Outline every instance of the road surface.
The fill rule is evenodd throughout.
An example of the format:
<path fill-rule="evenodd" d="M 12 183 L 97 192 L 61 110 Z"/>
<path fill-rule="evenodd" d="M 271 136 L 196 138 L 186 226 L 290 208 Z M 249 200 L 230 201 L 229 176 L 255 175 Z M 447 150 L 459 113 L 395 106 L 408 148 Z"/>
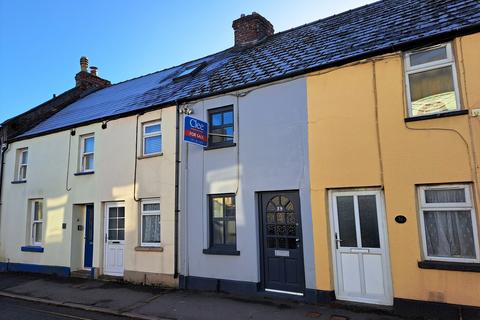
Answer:
<path fill-rule="evenodd" d="M 40 303 L 20 300 L 3 297 L 0 297 L 0 320 L 29 320 L 33 319 L 36 320 L 127 320 L 131 318 L 115 316 L 94 312 L 80 310 L 66 307 L 62 307 Z"/>

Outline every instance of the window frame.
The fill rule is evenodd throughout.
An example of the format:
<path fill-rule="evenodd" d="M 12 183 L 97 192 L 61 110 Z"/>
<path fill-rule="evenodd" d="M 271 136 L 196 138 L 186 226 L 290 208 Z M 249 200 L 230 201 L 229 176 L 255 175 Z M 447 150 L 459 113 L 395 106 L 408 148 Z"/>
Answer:
<path fill-rule="evenodd" d="M 208 194 L 208 218 L 209 216 L 208 227 L 209 230 L 208 235 L 209 242 L 208 246 L 208 250 L 220 253 L 237 253 L 237 218 L 236 197 L 235 193 L 221 193 L 219 194 Z M 224 241 L 225 243 L 226 226 L 225 221 L 235 221 L 235 244 L 214 244 L 214 229 L 213 224 L 214 220 L 220 220 L 224 222 L 223 227 Z M 233 218 L 226 216 L 226 207 L 224 204 L 223 208 L 224 212 L 222 218 L 213 218 L 213 198 L 226 198 L 230 197 L 233 199 L 235 206 L 235 214 Z"/>
<path fill-rule="evenodd" d="M 147 200 L 142 200 L 140 203 L 140 246 L 143 247 L 161 247 L 162 243 L 162 238 L 161 240 L 162 235 L 161 228 L 161 204 L 160 199 L 149 199 Z M 143 239 L 143 216 L 154 216 L 156 215 L 160 216 L 159 217 L 160 231 L 160 241 L 158 242 L 144 242 Z M 145 211 L 144 208 L 144 204 L 151 204 L 154 203 L 158 203 L 159 205 L 159 210 L 157 211 Z"/>
<path fill-rule="evenodd" d="M 235 146 L 235 118 L 234 105 L 228 105 L 222 107 L 210 109 L 207 110 L 208 115 L 208 146 L 205 148 L 217 148 Z M 230 141 L 226 141 L 224 140 L 220 142 L 214 143 L 211 141 L 213 136 L 219 136 L 219 134 L 212 134 L 213 129 L 225 128 L 227 127 L 232 127 L 233 132 L 233 136 L 221 135 L 222 138 L 230 137 L 233 139 Z M 232 112 L 232 124 L 225 125 L 223 122 L 223 113 L 227 112 Z M 213 126 L 213 115 L 217 114 L 222 113 L 222 125 L 218 126 Z"/>
<path fill-rule="evenodd" d="M 95 166 L 94 162 L 95 160 L 95 137 L 94 133 L 90 133 L 90 134 L 81 135 L 80 138 L 80 142 L 79 163 L 79 172 L 82 173 L 90 173 L 94 172 Z M 88 138 L 93 138 L 94 147 L 92 152 L 85 152 L 85 140 L 90 139 Z M 89 169 L 85 169 L 85 157 L 89 155 L 93 155 L 93 168 Z"/>
<path fill-rule="evenodd" d="M 17 168 L 16 172 L 15 181 L 27 181 L 28 161 L 28 147 L 24 147 L 26 148 L 21 148 L 17 149 Z M 27 160 L 24 164 L 22 161 L 23 161 L 23 154 L 26 153 L 27 155 Z M 25 168 L 25 177 L 22 177 L 22 168 Z"/>
<path fill-rule="evenodd" d="M 202 62 L 200 63 L 187 66 L 186 65 L 182 66 L 183 68 L 177 73 L 173 79 L 173 81 L 177 81 L 192 76 L 196 74 L 208 64 L 206 62 Z"/>
<path fill-rule="evenodd" d="M 160 155 L 163 153 L 163 144 L 162 121 L 160 120 L 161 121 L 156 121 L 146 122 L 142 123 L 142 156 L 145 157 L 149 157 L 153 156 Z M 145 147 L 146 145 L 146 139 L 148 138 L 155 137 L 157 136 L 161 137 L 160 138 L 160 152 L 146 153 Z M 146 128 L 152 126 L 156 126 L 154 125 L 159 125 L 161 129 L 157 132 L 153 133 L 146 133 Z"/>
<path fill-rule="evenodd" d="M 470 184 L 443 184 L 441 185 L 423 185 L 417 186 L 418 200 L 418 210 L 420 223 L 423 259 L 427 261 L 457 262 L 462 263 L 480 263 L 479 239 L 475 207 L 472 200 L 472 192 Z M 439 257 L 435 256 L 429 256 L 428 254 L 426 238 L 424 212 L 425 210 L 430 211 L 434 210 L 439 211 L 453 211 L 458 210 L 465 211 L 469 210 L 472 227 L 474 246 L 476 258 Z M 425 200 L 425 190 L 443 190 L 445 189 L 463 189 L 465 193 L 465 202 L 449 203 L 427 203 Z"/>
<path fill-rule="evenodd" d="M 406 90 L 407 108 L 408 117 L 417 118 L 415 117 L 430 116 L 458 111 L 462 110 L 459 85 L 454 53 L 452 49 L 452 42 L 448 42 L 436 45 L 408 51 L 404 53 L 404 73 Z M 421 115 L 413 115 L 411 94 L 409 76 L 412 74 L 438 69 L 450 66 L 452 69 L 452 82 L 453 82 L 455 98 L 457 109 Z M 411 66 L 410 61 L 410 56 L 413 54 L 419 53 L 442 47 L 446 48 L 447 57 L 444 59 L 430 62 L 414 66 Z"/>
<path fill-rule="evenodd" d="M 36 246 L 40 247 L 43 245 L 44 237 L 44 214 L 43 199 L 30 199 L 31 203 L 30 214 L 31 214 L 30 221 L 30 229 L 31 233 L 30 238 L 30 242 L 32 246 Z M 35 236 L 35 226 L 36 224 L 40 225 L 42 238 L 41 237 L 41 241 L 36 241 Z M 35 219 L 35 210 L 36 206 L 34 205 L 39 202 L 39 206 L 41 209 L 42 216 L 41 219 Z"/>

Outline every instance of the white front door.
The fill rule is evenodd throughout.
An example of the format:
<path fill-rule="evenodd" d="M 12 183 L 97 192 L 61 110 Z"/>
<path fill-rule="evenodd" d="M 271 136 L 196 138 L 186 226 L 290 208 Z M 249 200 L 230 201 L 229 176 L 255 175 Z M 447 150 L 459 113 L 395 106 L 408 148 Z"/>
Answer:
<path fill-rule="evenodd" d="M 105 236 L 104 234 L 105 242 L 104 265 L 104 274 L 115 276 L 123 276 L 124 268 L 124 253 L 125 231 L 125 208 L 123 203 L 107 203 L 105 210 L 105 220 L 104 224 L 105 228 Z"/>
<path fill-rule="evenodd" d="M 330 195 L 330 201 L 332 229 L 332 246 L 334 254 L 335 286 L 337 299 L 368 303 L 387 305 L 393 305 L 391 280 L 387 242 L 386 226 L 382 194 L 381 190 L 361 191 L 349 190 L 351 191 L 332 191 Z"/>

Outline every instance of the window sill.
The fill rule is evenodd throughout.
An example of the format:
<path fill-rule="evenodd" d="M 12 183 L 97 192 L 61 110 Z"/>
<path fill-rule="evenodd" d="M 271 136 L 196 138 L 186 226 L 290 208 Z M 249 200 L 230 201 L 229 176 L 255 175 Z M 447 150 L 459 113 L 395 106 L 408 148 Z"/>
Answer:
<path fill-rule="evenodd" d="M 27 182 L 27 180 L 14 180 L 16 181 L 11 181 L 12 184 L 22 184 Z"/>
<path fill-rule="evenodd" d="M 451 262 L 437 261 L 433 261 L 428 260 L 428 261 L 418 261 L 418 267 L 422 269 L 426 269 L 447 270 L 455 271 L 474 272 L 480 272 L 480 263 L 471 263 Z"/>
<path fill-rule="evenodd" d="M 21 251 L 26 252 L 37 252 L 42 253 L 44 252 L 44 248 L 39 246 L 22 246 L 21 249 Z"/>
<path fill-rule="evenodd" d="M 204 148 L 205 151 L 209 150 L 220 149 L 224 148 L 235 147 L 236 145 L 236 143 L 227 143 L 229 144 L 224 144 L 218 145 L 208 146 Z"/>
<path fill-rule="evenodd" d="M 212 248 L 208 248 L 210 249 L 205 249 L 203 250 L 203 254 L 212 255 L 225 255 L 238 256 L 240 255 L 240 251 L 232 249 L 224 249 Z"/>
<path fill-rule="evenodd" d="M 433 114 L 418 116 L 414 116 L 405 118 L 405 122 L 411 122 L 425 120 L 440 118 L 447 117 L 463 115 L 467 115 L 469 112 L 469 110 L 459 110 L 455 111 L 445 112 L 441 113 Z"/>
<path fill-rule="evenodd" d="M 90 175 L 95 173 L 93 172 L 95 171 L 89 171 L 85 172 L 80 172 L 74 173 L 74 177 L 75 176 Z"/>
<path fill-rule="evenodd" d="M 157 157 L 163 156 L 163 151 L 162 153 L 158 153 L 149 155 L 145 155 L 139 156 L 137 158 L 138 160 Z"/>
<path fill-rule="evenodd" d="M 144 252 L 162 252 L 164 251 L 163 247 L 155 247 L 141 246 L 137 246 L 136 248 L 135 246 L 135 251 Z"/>

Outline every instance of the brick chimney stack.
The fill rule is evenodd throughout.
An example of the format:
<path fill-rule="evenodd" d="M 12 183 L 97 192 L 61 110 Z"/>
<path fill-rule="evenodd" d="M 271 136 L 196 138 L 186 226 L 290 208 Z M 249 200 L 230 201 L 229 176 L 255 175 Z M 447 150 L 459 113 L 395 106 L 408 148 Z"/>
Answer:
<path fill-rule="evenodd" d="M 232 26 L 234 30 L 235 43 L 235 47 L 242 47 L 256 44 L 257 43 L 265 38 L 274 34 L 274 29 L 272 24 L 265 18 L 259 14 L 254 12 L 249 15 L 242 14 L 240 18 L 233 21 Z"/>
<path fill-rule="evenodd" d="M 111 85 L 110 81 L 100 78 L 97 73 L 98 68 L 93 66 L 90 67 L 90 72 L 88 72 L 88 64 L 89 62 L 87 57 L 83 56 L 80 59 L 80 68 L 81 68 L 80 72 L 76 74 L 75 78 L 76 82 L 76 87 L 79 87 L 83 89 L 89 89 L 93 88 L 98 89 L 106 87 Z"/>
<path fill-rule="evenodd" d="M 98 76 L 97 73 L 98 68 L 94 66 L 90 66 L 90 74 L 95 75 L 93 76 Z"/>

